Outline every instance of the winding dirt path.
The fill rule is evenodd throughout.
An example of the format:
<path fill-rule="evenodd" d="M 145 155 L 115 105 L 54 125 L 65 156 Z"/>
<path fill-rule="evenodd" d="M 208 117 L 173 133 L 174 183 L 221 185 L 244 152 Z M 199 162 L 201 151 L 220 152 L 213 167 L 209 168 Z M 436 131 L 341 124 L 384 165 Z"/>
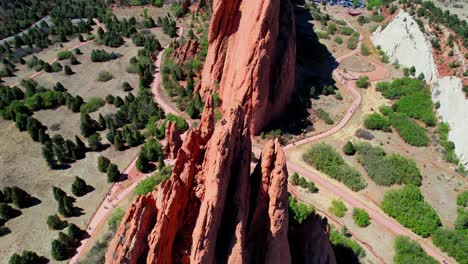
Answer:
<path fill-rule="evenodd" d="M 98 233 L 97 231 L 101 229 L 107 222 L 107 219 L 115 207 L 133 191 L 140 181 L 152 175 L 152 173 L 142 173 L 137 170 L 136 166 L 137 156 L 129 165 L 122 175 L 127 175 L 127 178 L 121 182 L 113 184 L 107 195 L 93 215 L 86 229 L 89 237 L 82 240 L 81 245 L 77 248 L 77 252 L 71 259 L 69 263 L 73 264 L 77 263 L 80 258 L 87 250 Z M 178 111 L 165 102 L 160 94 L 158 88 L 161 81 L 160 70 L 163 52 L 170 46 L 168 44 L 158 55 L 154 62 L 155 68 L 151 88 L 154 95 L 154 99 L 157 103 L 164 111 L 166 113 L 178 114 Z M 183 27 L 179 27 L 177 40 L 182 36 L 184 30 Z M 173 160 L 165 160 L 165 164 L 172 164 Z"/>

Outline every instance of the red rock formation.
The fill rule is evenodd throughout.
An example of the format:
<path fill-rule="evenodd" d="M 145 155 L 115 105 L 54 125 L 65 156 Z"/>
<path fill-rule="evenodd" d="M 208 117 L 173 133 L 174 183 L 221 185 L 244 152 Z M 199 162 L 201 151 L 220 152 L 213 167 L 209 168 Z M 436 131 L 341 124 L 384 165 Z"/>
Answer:
<path fill-rule="evenodd" d="M 214 0 L 213 5 L 213 14 L 209 34 L 209 48 L 203 71 L 200 92 L 203 99 L 210 97 L 218 87 L 224 110 L 229 109 L 239 103 L 245 107 L 251 117 L 251 131 L 255 134 L 259 134 L 264 127 L 273 119 L 279 117 L 288 101 L 293 89 L 295 72 L 295 38 L 294 15 L 290 0 L 243 1 L 239 0 Z"/>
<path fill-rule="evenodd" d="M 176 62 L 180 65 L 183 65 L 188 59 L 193 58 L 195 57 L 199 49 L 199 44 L 197 40 L 195 40 L 189 39 L 187 43 L 178 47 L 174 52 L 174 57 L 176 58 Z"/>
<path fill-rule="evenodd" d="M 145 196 L 139 196 L 133 203 L 127 211 L 122 220 L 122 224 L 118 229 L 114 239 L 110 245 L 106 258 L 106 262 L 111 263 L 121 263 L 136 264 L 139 257 L 147 250 L 148 246 L 146 242 L 146 238 L 150 232 L 155 217 L 157 213 L 155 201 L 155 191 Z"/>
<path fill-rule="evenodd" d="M 171 159 L 175 159 L 177 154 L 177 153 L 182 145 L 182 142 L 180 133 L 177 127 L 177 126 L 176 122 L 169 122 L 166 124 L 165 137 L 167 141 L 164 150 L 164 152 L 167 157 Z"/>

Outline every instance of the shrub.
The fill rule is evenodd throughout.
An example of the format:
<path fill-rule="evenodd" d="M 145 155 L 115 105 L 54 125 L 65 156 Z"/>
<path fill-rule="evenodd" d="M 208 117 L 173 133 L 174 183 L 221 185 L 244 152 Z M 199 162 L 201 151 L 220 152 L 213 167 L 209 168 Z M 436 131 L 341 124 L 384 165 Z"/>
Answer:
<path fill-rule="evenodd" d="M 166 120 L 172 122 L 176 122 L 178 130 L 182 133 L 184 133 L 188 128 L 188 124 L 186 120 L 179 116 L 170 113 L 166 115 Z"/>
<path fill-rule="evenodd" d="M 334 41 L 338 44 L 342 44 L 343 43 L 343 39 L 340 37 L 338 36 L 334 38 Z"/>
<path fill-rule="evenodd" d="M 144 195 L 154 190 L 156 186 L 157 186 L 163 181 L 167 179 L 168 179 L 167 175 L 163 175 L 158 172 L 156 172 L 151 176 L 141 181 L 136 187 L 134 191 L 135 196 L 136 195 Z"/>
<path fill-rule="evenodd" d="M 293 223 L 300 224 L 306 219 L 313 213 L 315 212 L 315 210 L 313 206 L 299 202 L 293 197 L 289 196 L 288 202 L 289 208 L 290 217 L 290 221 L 292 220 Z"/>
<path fill-rule="evenodd" d="M 468 191 L 464 191 L 459 194 L 458 194 L 456 203 L 458 203 L 456 204 L 460 206 L 467 207 L 468 205 Z"/>
<path fill-rule="evenodd" d="M 103 156 L 99 156 L 98 161 L 98 170 L 101 172 L 107 172 L 108 167 L 110 164 L 111 163 L 109 159 Z"/>
<path fill-rule="evenodd" d="M 371 10 L 375 8 L 376 7 L 383 5 L 383 4 L 382 0 L 368 0 L 366 5 L 368 10 Z"/>
<path fill-rule="evenodd" d="M 344 203 L 340 200 L 334 199 L 334 201 L 333 199 L 330 207 L 329 210 L 330 211 L 338 217 L 340 217 L 340 218 L 344 216 L 347 210 L 347 208 Z"/>
<path fill-rule="evenodd" d="M 381 206 L 384 212 L 395 219 L 404 226 L 410 229 L 417 234 L 423 237 L 427 237 L 433 233 L 441 224 L 440 219 L 436 212 L 424 199 L 419 189 L 412 185 L 408 185 L 401 188 L 401 189 L 389 191 L 385 193 Z"/>
<path fill-rule="evenodd" d="M 120 178 L 120 171 L 118 169 L 117 165 L 110 163 L 107 169 L 107 181 L 110 182 L 115 182 L 119 180 Z"/>
<path fill-rule="evenodd" d="M 108 227 L 110 231 L 115 232 L 118 228 L 125 214 L 125 211 L 120 208 L 118 208 L 114 210 L 109 218 L 108 223 Z"/>
<path fill-rule="evenodd" d="M 355 37 L 354 35 L 348 39 L 347 46 L 348 49 L 355 50 L 357 48 L 358 40 L 359 42 L 359 37 Z"/>
<path fill-rule="evenodd" d="M 422 91 L 414 93 L 414 94 L 401 97 L 393 106 L 394 111 L 406 114 L 409 117 L 421 120 L 428 126 L 436 126 L 436 119 L 435 115 L 433 111 L 433 103 L 430 95 L 427 89 Z"/>
<path fill-rule="evenodd" d="M 397 79 L 392 82 L 380 82 L 376 84 L 377 91 L 380 91 L 385 98 L 395 100 L 393 99 L 398 99 L 403 96 L 412 95 L 425 90 L 429 92 L 426 84 L 424 81 L 407 77 Z"/>
<path fill-rule="evenodd" d="M 364 129 L 359 128 L 359 129 L 356 130 L 355 135 L 356 137 L 367 140 L 371 140 L 375 137 L 370 132 Z"/>
<path fill-rule="evenodd" d="M 314 167 L 320 171 L 341 182 L 354 191 L 358 191 L 363 189 L 367 186 L 365 182 L 358 171 L 347 164 L 338 152 L 334 150 L 331 146 L 326 144 L 320 143 L 312 146 L 306 154 L 304 154 L 303 158 L 306 162 Z"/>
<path fill-rule="evenodd" d="M 122 85 L 123 90 L 127 92 L 133 90 L 133 89 L 129 83 L 128 82 L 124 82 Z"/>
<path fill-rule="evenodd" d="M 343 150 L 344 154 L 351 156 L 355 154 L 356 152 L 356 151 L 352 142 L 349 141 L 344 145 Z"/>
<path fill-rule="evenodd" d="M 46 263 L 45 258 L 41 257 L 36 253 L 31 251 L 23 251 L 21 255 L 14 253 L 10 258 L 8 264 L 33 264 Z"/>
<path fill-rule="evenodd" d="M 316 33 L 318 37 L 318 38 L 323 39 L 329 39 L 329 34 L 327 32 L 321 31 L 317 31 Z"/>
<path fill-rule="evenodd" d="M 58 60 L 62 60 L 69 59 L 73 56 L 73 53 L 70 51 L 62 51 L 58 53 L 56 57 L 57 57 Z"/>
<path fill-rule="evenodd" d="M 99 72 L 98 76 L 97 81 L 102 82 L 106 82 L 113 79 L 114 77 L 110 72 L 106 71 L 103 71 Z"/>
<path fill-rule="evenodd" d="M 334 122 L 329 113 L 324 110 L 321 108 L 320 108 L 316 110 L 316 113 L 319 118 L 323 120 L 326 124 L 330 125 L 334 124 Z"/>
<path fill-rule="evenodd" d="M 81 178 L 77 176 L 76 176 L 74 181 L 72 184 L 71 188 L 71 192 L 76 196 L 82 196 L 86 194 L 87 192 L 87 185 L 85 181 Z"/>
<path fill-rule="evenodd" d="M 370 55 L 370 51 L 368 47 L 363 43 L 361 45 L 361 53 L 363 56 L 367 56 Z"/>
<path fill-rule="evenodd" d="M 391 107 L 387 106 L 381 106 L 380 108 L 379 106 L 379 111 L 383 114 L 381 115 L 388 116 L 389 116 L 393 114 L 393 111 Z"/>
<path fill-rule="evenodd" d="M 303 177 L 296 173 L 293 173 L 293 174 L 290 181 L 292 185 L 297 186 L 299 186 L 305 189 L 309 192 L 311 193 L 315 193 L 319 191 L 319 190 L 312 181 L 309 181 L 307 180 Z"/>
<path fill-rule="evenodd" d="M 365 88 L 365 89 L 369 87 L 370 85 L 369 79 L 368 76 L 361 76 L 361 78 L 360 76 L 356 82 L 357 87 L 361 88 Z"/>
<path fill-rule="evenodd" d="M 412 184 L 417 186 L 421 186 L 422 177 L 418 168 L 415 162 L 398 154 L 393 154 L 387 155 L 382 148 L 366 143 L 354 144 L 358 154 L 357 160 L 367 171 L 369 177 L 373 179 L 378 185 L 389 186 L 395 184 Z"/>
<path fill-rule="evenodd" d="M 365 251 L 355 240 L 349 238 L 346 234 L 342 234 L 335 230 L 331 230 L 329 239 L 333 247 L 334 252 L 336 257 L 337 263 L 359 263 L 358 259 L 366 256 Z"/>
<path fill-rule="evenodd" d="M 455 230 L 451 230 L 447 228 L 438 228 L 432 235 L 432 240 L 435 245 L 440 248 L 454 258 L 461 264 L 468 264 L 468 252 L 467 247 L 468 243 L 466 235 L 466 232 L 459 231 Z"/>
<path fill-rule="evenodd" d="M 389 119 L 377 113 L 373 113 L 368 115 L 367 115 L 364 121 L 364 127 L 371 130 L 381 130 L 387 132 L 391 132 L 390 123 Z"/>
<path fill-rule="evenodd" d="M 426 253 L 417 242 L 410 240 L 410 238 L 405 236 L 399 236 L 395 238 L 394 243 L 395 254 L 393 260 L 395 264 L 419 263 L 430 264 L 436 264 L 440 263 Z"/>
<path fill-rule="evenodd" d="M 80 106 L 80 112 L 85 114 L 93 112 L 97 110 L 101 107 L 105 105 L 105 100 L 99 97 L 91 97 L 89 101 Z"/>
<path fill-rule="evenodd" d="M 346 26 L 342 26 L 340 29 L 340 33 L 346 35 L 350 36 L 355 31 L 350 27 Z"/>
<path fill-rule="evenodd" d="M 72 75 L 74 73 L 72 69 L 67 65 L 65 65 L 64 68 L 64 73 L 67 75 Z"/>
<path fill-rule="evenodd" d="M 113 52 L 109 53 L 102 49 L 100 50 L 93 50 L 91 54 L 91 61 L 94 62 L 105 62 L 107 61 L 116 59 L 120 57 L 120 55 L 116 53 Z"/>
<path fill-rule="evenodd" d="M 454 224 L 455 228 L 455 229 L 460 230 L 468 229 L 468 209 L 458 208 L 458 214 Z"/>
<path fill-rule="evenodd" d="M 367 227 L 369 224 L 370 226 L 370 218 L 368 214 L 364 209 L 358 208 L 354 208 L 353 211 L 353 218 L 356 224 L 360 227 Z"/>
<path fill-rule="evenodd" d="M 330 34 L 334 34 L 337 30 L 337 25 L 334 23 L 330 22 L 329 24 L 328 22 L 327 31 Z"/>
<path fill-rule="evenodd" d="M 371 21 L 379 23 L 383 21 L 384 19 L 385 18 L 381 15 L 372 15 L 370 19 Z"/>
<path fill-rule="evenodd" d="M 429 143 L 429 139 L 424 129 L 421 127 L 413 120 L 404 114 L 398 113 L 394 113 L 390 118 L 391 123 L 396 130 L 406 143 L 415 146 L 427 146 Z"/>
<path fill-rule="evenodd" d="M 54 230 L 60 230 L 64 228 L 68 225 L 68 222 L 66 221 L 62 221 L 58 215 L 56 214 L 48 216 L 47 221 L 47 223 L 48 227 Z"/>

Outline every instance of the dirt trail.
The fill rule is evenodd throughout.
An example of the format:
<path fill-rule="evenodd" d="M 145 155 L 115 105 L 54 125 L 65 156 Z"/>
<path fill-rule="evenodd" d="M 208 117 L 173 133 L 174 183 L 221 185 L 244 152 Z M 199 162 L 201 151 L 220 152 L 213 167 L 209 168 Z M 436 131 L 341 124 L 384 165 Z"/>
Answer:
<path fill-rule="evenodd" d="M 139 172 L 136 168 L 137 157 L 132 161 L 123 174 L 127 175 L 127 179 L 113 185 L 105 198 L 92 217 L 86 229 L 89 237 L 81 241 L 81 245 L 77 248 L 77 252 L 70 261 L 71 264 L 77 263 L 82 254 L 90 247 L 92 242 L 98 233 L 97 231 L 106 224 L 106 220 L 112 211 L 119 203 L 121 201 L 129 195 L 142 180 L 152 175 L 152 173 L 145 174 Z M 164 111 L 166 113 L 172 113 L 177 114 L 178 112 L 163 100 L 157 89 L 160 83 L 160 69 L 163 51 L 170 46 L 168 44 L 158 55 L 155 62 L 154 61 L 155 69 L 154 78 L 151 87 L 154 95 L 154 99 L 157 103 Z M 178 39 L 183 33 L 183 27 L 179 27 Z M 173 160 L 165 160 L 165 164 L 172 164 Z"/>

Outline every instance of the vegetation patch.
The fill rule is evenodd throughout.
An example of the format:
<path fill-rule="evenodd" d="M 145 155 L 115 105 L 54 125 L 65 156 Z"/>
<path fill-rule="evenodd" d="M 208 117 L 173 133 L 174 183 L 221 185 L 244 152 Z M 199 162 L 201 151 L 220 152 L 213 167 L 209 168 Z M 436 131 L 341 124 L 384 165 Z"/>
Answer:
<path fill-rule="evenodd" d="M 288 204 L 289 206 L 290 220 L 293 220 L 293 224 L 300 224 L 305 220 L 313 213 L 315 212 L 315 208 L 313 206 L 303 203 L 297 201 L 294 197 L 290 196 L 289 195 L 289 200 Z"/>
<path fill-rule="evenodd" d="M 367 227 L 369 224 L 370 226 L 370 218 L 368 214 L 364 209 L 358 208 L 354 208 L 353 211 L 353 218 L 356 224 L 360 227 Z"/>
<path fill-rule="evenodd" d="M 362 258 L 366 256 L 365 250 L 353 239 L 349 237 L 349 235 L 346 231 L 346 229 L 341 233 L 336 230 L 332 229 L 330 233 L 329 239 L 331 243 L 336 257 L 337 263 L 359 263 L 359 258 Z"/>
<path fill-rule="evenodd" d="M 292 185 L 301 187 L 308 191 L 310 193 L 317 193 L 319 190 L 312 181 L 309 181 L 303 177 L 296 173 L 293 173 L 293 174 L 290 181 Z"/>
<path fill-rule="evenodd" d="M 99 82 L 106 82 L 111 80 L 115 77 L 109 72 L 107 71 L 100 71 L 98 75 L 97 80 Z"/>
<path fill-rule="evenodd" d="M 135 189 L 134 192 L 135 195 L 145 195 L 150 192 L 154 190 L 156 186 L 157 186 L 163 181 L 169 178 L 168 175 L 162 174 L 158 172 L 156 172 L 151 176 L 145 179 L 138 184 Z"/>
<path fill-rule="evenodd" d="M 334 122 L 329 113 L 324 110 L 321 108 L 320 108 L 315 111 L 318 117 L 322 120 L 327 124 L 330 125 L 334 124 Z"/>
<path fill-rule="evenodd" d="M 57 57 L 58 60 L 62 60 L 69 59 L 73 56 L 73 53 L 70 51 L 62 51 L 58 53 L 56 57 Z"/>
<path fill-rule="evenodd" d="M 332 201 L 331 205 L 329 208 L 330 211 L 338 217 L 343 217 L 345 214 L 347 210 L 347 208 L 345 204 L 340 200 L 335 199 L 333 200 Z"/>
<path fill-rule="evenodd" d="M 329 145 L 322 143 L 314 145 L 310 148 L 308 152 L 304 154 L 303 159 L 309 164 L 320 171 L 341 182 L 354 191 L 358 191 L 364 189 L 367 185 L 362 177 L 358 171 L 350 166 L 345 161 L 338 152 Z"/>
<path fill-rule="evenodd" d="M 441 249 L 446 252 L 452 257 L 456 259 L 460 264 L 468 264 L 468 244 L 467 229 L 463 230 L 453 230 L 446 228 L 438 228 L 432 235 L 432 240 L 435 245 Z"/>
<path fill-rule="evenodd" d="M 105 101 L 102 98 L 98 97 L 91 97 L 89 101 L 83 104 L 80 108 L 80 112 L 83 113 L 89 113 L 93 112 L 97 110 L 101 107 L 105 105 Z"/>
<path fill-rule="evenodd" d="M 399 113 L 395 113 L 389 118 L 393 126 L 406 143 L 415 146 L 427 146 L 429 143 L 429 139 L 424 129 L 418 125 L 415 121 L 404 114 Z"/>
<path fill-rule="evenodd" d="M 398 236 L 394 241 L 395 256 L 394 256 L 393 260 L 395 264 L 419 263 L 430 264 L 437 264 L 440 263 L 426 253 L 417 242 L 410 240 L 410 238 L 405 236 Z"/>
<path fill-rule="evenodd" d="M 404 226 L 410 229 L 417 234 L 423 237 L 427 237 L 433 233 L 441 224 L 440 218 L 437 213 L 424 199 L 419 189 L 412 185 L 408 185 L 396 190 L 388 191 L 384 196 L 381 206 L 384 212 L 395 219 Z"/>
<path fill-rule="evenodd" d="M 373 179 L 378 185 L 389 186 L 395 184 L 412 184 L 416 186 L 421 186 L 422 177 L 418 168 L 415 162 L 398 154 L 393 154 L 387 155 L 383 149 L 377 146 L 373 146 L 369 143 L 360 142 L 362 143 L 355 143 L 354 145 L 358 154 L 357 161 L 361 163 L 366 170 L 369 177 Z"/>
<path fill-rule="evenodd" d="M 364 121 L 364 127 L 371 130 L 381 130 L 386 132 L 390 132 L 392 131 L 390 126 L 391 124 L 389 119 L 385 117 L 378 113 L 374 113 L 367 115 Z"/>

